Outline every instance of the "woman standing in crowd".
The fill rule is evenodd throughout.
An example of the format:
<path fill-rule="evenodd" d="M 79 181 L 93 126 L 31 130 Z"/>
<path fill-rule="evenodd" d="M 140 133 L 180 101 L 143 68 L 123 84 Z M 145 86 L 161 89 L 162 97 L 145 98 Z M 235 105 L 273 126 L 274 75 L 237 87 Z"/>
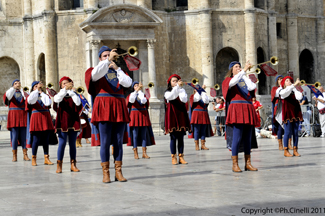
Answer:
<path fill-rule="evenodd" d="M 137 147 L 142 145 L 142 158 L 149 159 L 151 158 L 146 154 L 147 146 L 154 145 L 155 143 L 154 137 L 148 112 L 149 102 L 146 97 L 146 96 L 141 90 L 143 86 L 140 82 L 135 81 L 132 85 L 133 93 L 129 94 L 126 100 L 130 115 L 130 119 L 128 135 L 128 146 L 133 146 L 134 156 L 135 159 L 139 159 L 138 155 L 138 151 Z"/>
<path fill-rule="evenodd" d="M 62 166 L 65 148 L 68 137 L 69 137 L 70 156 L 71 170 L 73 172 L 77 172 L 81 171 L 76 167 L 76 144 L 75 146 L 78 131 L 80 131 L 80 121 L 79 114 L 82 109 L 81 101 L 78 95 L 72 90 L 73 86 L 73 81 L 68 77 L 65 76 L 60 79 L 59 85 L 61 89 L 59 93 L 54 96 L 54 105 L 53 107 L 57 114 L 55 127 L 57 131 L 59 139 L 59 145 L 57 155 L 57 168 L 56 173 L 62 173 Z"/>
<path fill-rule="evenodd" d="M 261 120 L 259 110 L 263 108 L 263 106 L 260 102 L 256 100 L 256 97 L 253 97 L 252 100 L 253 105 L 256 111 L 256 112 L 258 119 L 258 124 L 254 127 L 260 128 L 261 126 Z"/>
<path fill-rule="evenodd" d="M 294 84 L 293 78 L 289 76 L 285 76 L 281 82 L 281 86 L 283 89 L 279 91 L 280 99 L 282 99 L 282 121 L 284 125 L 284 139 L 283 137 L 284 145 L 284 157 L 301 156 L 298 152 L 298 141 L 299 137 L 298 135 L 299 123 L 303 121 L 302 114 L 299 102 L 303 97 L 301 92 L 298 91 L 295 87 L 301 83 L 298 77 Z M 292 134 L 294 146 L 293 150 L 293 154 L 292 156 L 288 150 L 288 145 L 289 139 Z"/>
<path fill-rule="evenodd" d="M 165 112 L 165 134 L 170 134 L 170 148 L 172 160 L 172 164 L 175 165 L 177 164 L 176 149 L 176 141 L 178 141 L 178 148 L 179 164 L 188 164 L 184 159 L 184 136 L 186 133 L 186 131 L 191 131 L 190 124 L 185 104 L 187 103 L 187 95 L 185 91 L 182 87 L 183 83 L 180 76 L 176 74 L 171 75 L 167 81 L 167 89 L 164 94 L 166 111 Z"/>
<path fill-rule="evenodd" d="M 213 101 L 214 108 L 213 108 L 216 113 L 217 111 L 217 116 L 215 116 L 215 125 L 216 123 L 214 134 L 217 131 L 218 136 L 222 136 L 221 131 L 224 132 L 225 118 L 224 116 L 221 116 L 222 111 L 226 110 L 225 109 L 225 106 L 224 99 L 220 97 L 217 97 L 216 101 L 216 105 Z"/>
<path fill-rule="evenodd" d="M 241 64 L 236 61 L 230 63 L 229 70 L 226 75 L 225 79 L 222 84 L 222 91 L 224 97 L 227 102 L 226 109 L 227 115 L 226 113 L 227 137 L 232 136 L 232 142 L 227 144 L 231 146 L 232 154 L 233 167 L 232 168 L 233 172 L 242 172 L 238 165 L 238 159 L 239 145 L 242 144 L 244 148 L 245 158 L 245 170 L 252 171 L 257 171 L 257 168 L 254 168 L 251 164 L 251 148 L 252 136 L 254 128 L 258 122 L 256 112 L 252 103 L 252 97 L 254 97 L 254 91 L 257 85 L 251 81 L 246 75 L 246 71 L 251 67 L 249 60 L 246 64 L 244 69 L 241 68 Z M 230 129 L 232 130 L 232 134 L 230 134 Z"/>
<path fill-rule="evenodd" d="M 38 81 L 33 81 L 31 88 L 31 92 L 27 99 L 26 108 L 29 112 L 30 116 L 29 131 L 31 133 L 32 147 L 32 166 L 37 166 L 36 159 L 37 151 L 39 145 L 43 145 L 44 155 L 44 165 L 54 165 L 49 159 L 49 135 L 54 129 L 51 117 L 49 110 L 52 102 L 49 96 L 42 91 L 43 83 Z"/>

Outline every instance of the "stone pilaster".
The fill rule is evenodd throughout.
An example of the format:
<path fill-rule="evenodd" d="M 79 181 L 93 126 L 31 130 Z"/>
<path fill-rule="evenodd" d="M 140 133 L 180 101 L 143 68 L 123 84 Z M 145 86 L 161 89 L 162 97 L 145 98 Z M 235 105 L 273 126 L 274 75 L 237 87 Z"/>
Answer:
<path fill-rule="evenodd" d="M 139 41 L 139 59 L 141 59 L 142 63 L 140 67 L 139 74 L 139 80 L 137 80 L 142 82 L 144 86 L 148 85 L 149 81 L 148 76 L 148 48 L 147 41 Z"/>
<path fill-rule="evenodd" d="M 152 82 L 155 84 L 153 88 L 150 89 L 151 99 L 150 97 L 150 102 L 155 101 L 156 101 L 160 102 L 157 97 L 157 88 L 156 75 L 155 60 L 154 45 L 156 41 L 155 39 L 149 39 L 147 40 L 148 48 L 148 58 L 149 80 L 147 81 Z"/>
<path fill-rule="evenodd" d="M 297 16 L 295 12 L 296 12 L 296 4 L 292 1 L 288 1 L 288 5 L 287 26 L 287 30 L 288 56 L 288 66 L 289 66 L 288 70 L 290 70 L 294 72 L 294 78 L 298 78 L 299 76 L 299 64 L 298 35 Z"/>
<path fill-rule="evenodd" d="M 24 0 L 24 18 L 23 16 L 24 24 L 23 32 L 24 48 L 24 69 L 23 67 L 24 72 L 25 73 L 21 74 L 22 78 L 22 85 L 24 86 L 28 86 L 35 80 L 35 76 L 34 49 L 34 37 L 33 22 L 31 17 L 32 15 L 31 1 L 29 0 Z"/>
<path fill-rule="evenodd" d="M 317 51 L 317 66 L 315 70 L 315 82 L 319 81 L 324 84 L 325 78 L 321 75 L 324 73 L 325 63 L 324 61 L 325 57 L 325 36 L 324 38 L 325 33 L 324 24 L 325 26 L 324 14 L 323 10 L 324 6 L 323 0 L 318 0 L 317 3 L 317 47 L 316 45 Z"/>
<path fill-rule="evenodd" d="M 91 66 L 93 67 L 97 66 L 99 62 L 99 58 L 98 56 L 100 41 L 96 40 L 94 40 L 90 42 L 92 51 L 92 62 Z"/>
<path fill-rule="evenodd" d="M 276 20 L 276 16 L 274 8 L 275 8 L 275 0 L 269 0 L 269 14 L 268 18 L 269 32 L 268 39 L 269 37 L 269 55 L 270 57 L 274 56 L 278 56 L 277 47 L 277 39 Z M 274 79 L 271 78 L 270 81 L 270 85 L 274 87 L 275 83 Z M 271 65 L 271 67 L 278 71 L 278 67 L 276 64 L 275 66 Z M 269 91 L 271 89 L 268 88 L 267 90 Z M 269 93 L 271 92 L 267 92 Z"/>

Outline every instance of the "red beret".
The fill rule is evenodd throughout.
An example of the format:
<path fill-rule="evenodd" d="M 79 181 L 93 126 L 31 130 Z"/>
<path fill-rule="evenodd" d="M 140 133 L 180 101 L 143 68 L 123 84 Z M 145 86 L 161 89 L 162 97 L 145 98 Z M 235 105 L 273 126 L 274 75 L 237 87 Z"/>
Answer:
<path fill-rule="evenodd" d="M 69 77 L 65 76 L 61 78 L 59 82 L 60 87 L 61 87 L 61 83 L 65 80 L 67 80 L 69 82 L 73 82 Z"/>
<path fill-rule="evenodd" d="M 174 77 L 178 78 L 179 81 L 181 78 L 179 75 L 175 74 L 174 74 L 170 76 L 167 81 L 167 84 L 170 83 L 171 79 Z"/>
<path fill-rule="evenodd" d="M 286 78 L 285 76 L 281 82 L 281 86 L 283 89 L 285 82 L 286 79 L 290 79 L 290 80 L 293 85 L 294 81 L 293 78 L 290 76 L 286 76 Z"/>

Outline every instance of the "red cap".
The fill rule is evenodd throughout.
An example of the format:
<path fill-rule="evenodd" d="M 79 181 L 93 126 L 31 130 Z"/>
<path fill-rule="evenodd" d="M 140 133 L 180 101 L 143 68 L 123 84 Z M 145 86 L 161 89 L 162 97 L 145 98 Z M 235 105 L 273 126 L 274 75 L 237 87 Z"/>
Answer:
<path fill-rule="evenodd" d="M 285 82 L 286 79 L 290 79 L 290 80 L 293 85 L 294 81 L 293 78 L 290 76 L 286 76 L 286 78 L 285 76 L 281 82 L 281 86 L 283 89 Z"/>
<path fill-rule="evenodd" d="M 171 79 L 174 77 L 178 78 L 179 81 L 181 78 L 179 75 L 175 74 L 174 74 L 170 76 L 167 81 L 167 84 L 170 83 Z"/>
<path fill-rule="evenodd" d="M 60 87 L 61 85 L 61 83 L 65 80 L 69 81 L 67 82 L 72 82 L 72 81 L 69 77 L 65 76 L 61 78 L 59 82 Z"/>

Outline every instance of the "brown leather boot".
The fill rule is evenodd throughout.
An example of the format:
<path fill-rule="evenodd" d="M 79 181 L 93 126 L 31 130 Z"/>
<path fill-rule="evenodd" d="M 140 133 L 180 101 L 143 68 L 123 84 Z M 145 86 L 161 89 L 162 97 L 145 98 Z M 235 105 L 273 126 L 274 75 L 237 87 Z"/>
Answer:
<path fill-rule="evenodd" d="M 17 150 L 12 150 L 13 154 L 13 158 L 12 162 L 17 162 Z"/>
<path fill-rule="evenodd" d="M 57 168 L 56 173 L 62 173 L 62 165 L 63 161 L 61 160 L 57 160 Z"/>
<path fill-rule="evenodd" d="M 205 144 L 206 141 L 205 140 L 201 140 L 201 150 L 208 150 L 210 149 L 206 147 Z"/>
<path fill-rule="evenodd" d="M 288 141 L 288 147 L 291 151 L 293 149 L 292 145 L 291 141 L 292 143 L 292 138 L 289 138 Z"/>
<path fill-rule="evenodd" d="M 137 148 L 133 148 L 134 154 L 134 159 L 139 159 L 138 154 L 138 149 Z"/>
<path fill-rule="evenodd" d="M 54 165 L 49 159 L 49 155 L 44 155 L 44 164 L 47 165 Z"/>
<path fill-rule="evenodd" d="M 199 140 L 194 140 L 195 146 L 195 150 L 198 151 L 200 150 L 199 145 Z"/>
<path fill-rule="evenodd" d="M 124 178 L 122 172 L 121 168 L 122 166 L 122 161 L 115 161 L 115 181 L 125 182 L 128 180 Z"/>
<path fill-rule="evenodd" d="M 287 157 L 293 157 L 293 154 L 292 156 L 288 150 L 288 147 L 284 147 L 284 156 Z"/>
<path fill-rule="evenodd" d="M 80 171 L 76 166 L 76 160 L 72 159 L 70 160 L 71 166 L 71 172 L 80 172 Z"/>
<path fill-rule="evenodd" d="M 179 164 L 189 164 L 185 161 L 184 157 L 184 154 L 179 154 Z"/>
<path fill-rule="evenodd" d="M 173 165 L 177 165 L 177 158 L 175 154 L 171 154 L 172 159 L 172 163 Z"/>
<path fill-rule="evenodd" d="M 151 158 L 147 155 L 146 151 L 148 149 L 146 147 L 142 147 L 142 149 L 143 153 L 142 158 L 149 159 Z"/>
<path fill-rule="evenodd" d="M 238 163 L 238 156 L 232 156 L 233 166 L 232 167 L 232 171 L 235 172 L 241 172 L 243 171 L 239 168 Z"/>
<path fill-rule="evenodd" d="M 103 174 L 103 183 L 109 183 L 111 182 L 110 178 L 109 167 L 109 161 L 101 163 Z"/>
<path fill-rule="evenodd" d="M 76 140 L 76 146 L 77 148 L 82 147 L 81 140 L 82 139 L 78 138 Z"/>
<path fill-rule="evenodd" d="M 23 156 L 24 154 L 23 159 L 26 161 L 30 161 L 30 158 L 29 158 L 27 153 L 28 149 L 23 149 Z"/>
<path fill-rule="evenodd" d="M 282 139 L 278 139 L 279 146 L 279 150 L 283 150 L 283 143 Z"/>
<path fill-rule="evenodd" d="M 251 155 L 245 155 L 245 171 L 258 171 L 258 169 L 252 166 L 251 163 Z"/>
<path fill-rule="evenodd" d="M 297 152 L 298 147 L 297 149 L 297 146 L 294 146 L 293 151 L 293 155 L 298 157 L 302 156 Z"/>
<path fill-rule="evenodd" d="M 37 166 L 36 159 L 36 155 L 32 155 L 32 166 Z"/>

